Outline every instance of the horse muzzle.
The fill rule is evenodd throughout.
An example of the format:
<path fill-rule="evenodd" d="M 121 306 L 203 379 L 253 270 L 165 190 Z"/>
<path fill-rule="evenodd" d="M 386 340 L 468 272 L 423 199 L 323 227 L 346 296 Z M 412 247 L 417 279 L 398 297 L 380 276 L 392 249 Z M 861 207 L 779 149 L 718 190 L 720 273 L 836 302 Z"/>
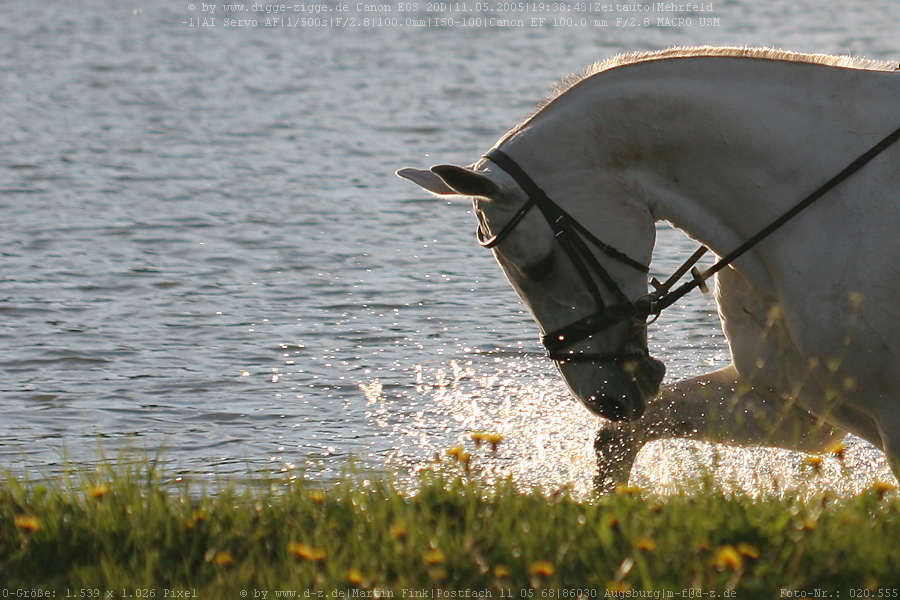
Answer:
<path fill-rule="evenodd" d="M 645 359 L 636 359 L 599 365 L 585 364 L 577 365 L 577 371 L 571 371 L 564 366 L 560 366 L 563 376 L 570 390 L 591 412 L 609 420 L 619 422 L 636 420 L 643 415 L 646 403 L 658 394 L 660 385 L 665 374 L 664 364 L 648 355 Z"/>

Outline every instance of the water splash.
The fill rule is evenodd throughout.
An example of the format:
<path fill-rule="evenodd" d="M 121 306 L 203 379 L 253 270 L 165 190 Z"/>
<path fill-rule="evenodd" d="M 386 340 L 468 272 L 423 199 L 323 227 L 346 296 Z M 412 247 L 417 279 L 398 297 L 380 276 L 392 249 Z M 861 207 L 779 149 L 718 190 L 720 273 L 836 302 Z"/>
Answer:
<path fill-rule="evenodd" d="M 524 489 L 539 488 L 550 493 L 563 488 L 578 496 L 591 496 L 596 466 L 592 441 L 601 421 L 569 396 L 562 381 L 537 356 L 511 359 L 507 356 L 488 363 L 481 361 L 452 361 L 444 368 L 415 367 L 415 385 L 399 396 L 388 397 L 377 380 L 360 386 L 369 404 L 368 418 L 378 427 L 388 445 L 383 462 L 397 477 L 414 479 L 417 472 L 441 462 L 452 465 L 457 459 L 446 452 L 453 447 L 468 454 L 468 468 L 487 484 L 510 479 Z M 712 478 L 719 489 L 758 497 L 801 492 L 810 496 L 827 491 L 836 497 L 856 494 L 880 480 L 893 480 L 883 455 L 868 443 L 850 436 L 842 447 L 823 457 L 769 448 L 738 448 L 681 440 L 651 441 L 640 453 L 631 476 L 631 484 L 663 495 L 684 491 L 687 483 Z M 473 432 L 494 432 L 503 438 L 495 450 L 477 441 Z"/>
<path fill-rule="evenodd" d="M 565 487 L 587 490 L 591 484 L 593 465 L 593 434 L 598 420 L 569 397 L 561 381 L 556 377 L 542 375 L 547 366 L 537 366 L 530 358 L 495 358 L 495 366 L 489 367 L 482 361 L 452 361 L 444 368 L 415 367 L 416 381 L 408 396 L 390 399 L 383 394 L 377 381 L 362 387 L 370 404 L 370 416 L 391 442 L 384 461 L 396 474 L 413 476 L 437 460 L 448 460 L 447 449 L 460 446 L 472 456 L 470 467 L 487 483 L 510 478 L 522 486 L 549 489 Z M 489 443 L 479 443 L 475 432 L 489 432 L 503 438 L 494 451 Z"/>

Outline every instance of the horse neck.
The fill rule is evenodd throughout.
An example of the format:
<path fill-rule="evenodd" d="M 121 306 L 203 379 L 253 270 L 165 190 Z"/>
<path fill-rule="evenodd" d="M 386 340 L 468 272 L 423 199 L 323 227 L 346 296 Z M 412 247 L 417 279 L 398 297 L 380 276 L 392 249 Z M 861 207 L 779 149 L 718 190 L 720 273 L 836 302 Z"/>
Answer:
<path fill-rule="evenodd" d="M 890 73 L 756 59 L 693 59 L 642 63 L 597 74 L 559 97 L 506 143 L 526 159 L 523 168 L 546 172 L 557 188 L 571 188 L 573 182 L 595 194 L 599 203 L 604 191 L 616 190 L 645 205 L 656 220 L 667 220 L 721 255 L 731 251 L 836 173 L 899 124 L 893 110 L 900 100 L 900 76 Z M 735 263 L 762 291 L 771 291 L 770 261 L 764 245 Z"/>

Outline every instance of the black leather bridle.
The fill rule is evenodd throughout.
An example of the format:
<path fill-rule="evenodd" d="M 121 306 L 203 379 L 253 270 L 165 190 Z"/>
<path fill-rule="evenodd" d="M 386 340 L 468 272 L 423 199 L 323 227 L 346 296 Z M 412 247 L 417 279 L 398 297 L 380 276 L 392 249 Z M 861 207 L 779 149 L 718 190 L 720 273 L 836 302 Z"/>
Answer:
<path fill-rule="evenodd" d="M 649 268 L 611 246 L 601 241 L 551 199 L 513 159 L 495 147 L 484 156 L 510 175 L 527 195 L 528 199 L 507 224 L 495 235 L 488 238 L 480 222 L 476 233 L 479 245 L 486 248 L 494 248 L 509 235 L 532 208 L 537 207 L 551 228 L 559 244 L 574 266 L 596 305 L 594 312 L 585 317 L 554 331 L 542 334 L 541 340 L 551 359 L 562 362 L 610 362 L 647 357 L 649 353 L 645 345 L 640 351 L 605 353 L 574 352 L 566 349 L 608 328 L 628 320 L 643 323 L 648 316 L 640 301 L 634 302 L 629 299 L 589 247 L 588 242 L 605 255 L 644 273 L 649 273 Z M 605 287 L 616 301 L 609 304 L 604 300 L 599 283 Z"/>
<path fill-rule="evenodd" d="M 556 239 L 574 266 L 595 303 L 595 312 L 557 330 L 543 334 L 541 340 L 551 359 L 560 362 L 613 362 L 649 357 L 646 341 L 640 351 L 604 353 L 575 352 L 566 349 L 617 324 L 628 321 L 646 331 L 647 317 L 657 318 L 662 311 L 697 287 L 706 291 L 705 280 L 732 263 L 813 203 L 864 166 L 900 138 L 899 127 L 789 210 L 703 272 L 693 266 L 709 250 L 703 245 L 663 283 L 651 279 L 655 291 L 634 300 L 629 299 L 589 247 L 588 242 L 605 255 L 644 273 L 649 273 L 649 268 L 600 240 L 552 200 L 514 160 L 496 147 L 483 156 L 510 175 L 529 198 L 507 224 L 496 234 L 488 238 L 480 221 L 476 233 L 479 245 L 486 248 L 494 248 L 508 236 L 532 208 L 538 207 L 554 233 Z M 615 303 L 606 304 L 597 280 L 614 296 Z M 690 270 L 692 278 L 677 288 L 670 289 Z"/>

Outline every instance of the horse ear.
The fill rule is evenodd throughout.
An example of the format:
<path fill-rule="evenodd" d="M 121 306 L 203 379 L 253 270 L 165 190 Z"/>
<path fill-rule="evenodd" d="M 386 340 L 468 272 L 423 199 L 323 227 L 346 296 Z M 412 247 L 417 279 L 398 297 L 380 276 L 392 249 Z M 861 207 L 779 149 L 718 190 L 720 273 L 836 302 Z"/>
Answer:
<path fill-rule="evenodd" d="M 456 191 L 447 186 L 441 178 L 430 170 L 423 170 L 411 168 L 405 168 L 395 171 L 397 175 L 407 179 L 418 185 L 427 191 L 437 195 L 457 195 Z"/>
<path fill-rule="evenodd" d="M 431 168 L 432 172 L 436 174 L 449 188 L 462 195 L 489 198 L 497 196 L 501 190 L 498 185 L 485 176 L 465 168 L 452 165 L 438 165 Z"/>

